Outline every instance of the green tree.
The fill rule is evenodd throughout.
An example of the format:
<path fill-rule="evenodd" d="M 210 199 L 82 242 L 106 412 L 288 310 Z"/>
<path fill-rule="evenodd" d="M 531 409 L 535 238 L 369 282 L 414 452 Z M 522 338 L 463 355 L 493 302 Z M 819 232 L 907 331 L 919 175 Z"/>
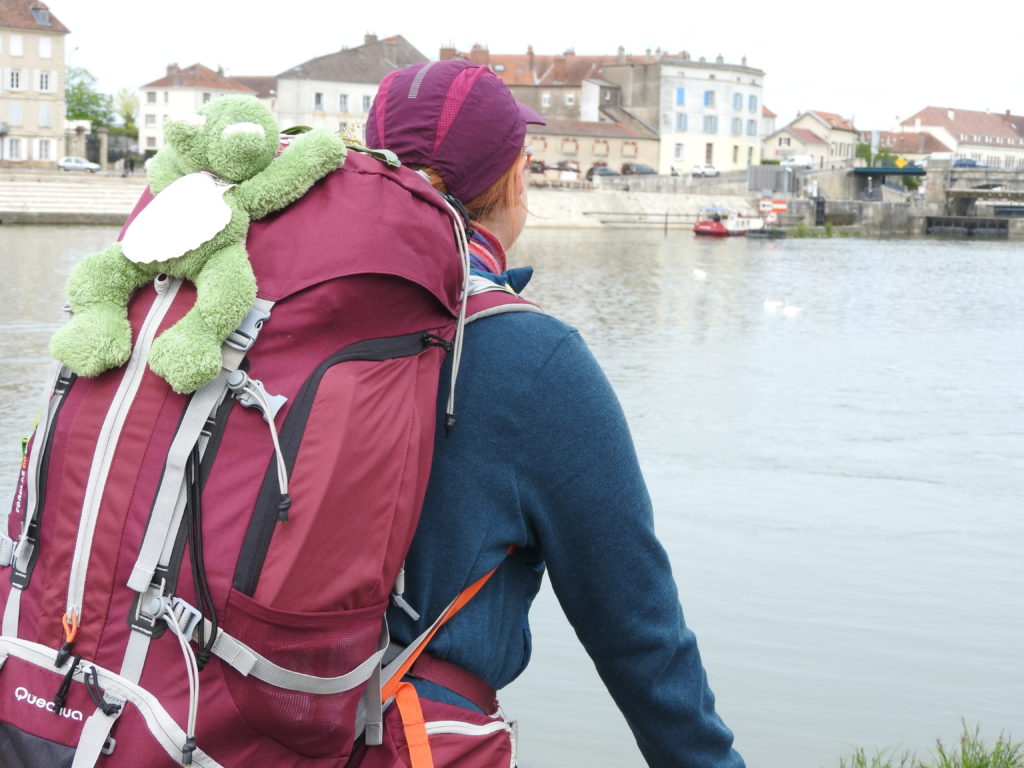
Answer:
<path fill-rule="evenodd" d="M 870 161 L 873 159 L 873 166 L 893 166 L 898 156 L 889 148 L 884 146 L 880 147 L 878 153 L 872 157 L 870 153 L 871 148 L 869 143 L 858 143 L 856 147 L 856 156 Z"/>
<path fill-rule="evenodd" d="M 109 126 L 113 121 L 112 97 L 96 90 L 97 80 L 87 69 L 76 67 L 67 67 L 65 95 L 67 107 L 67 119 L 72 120 L 91 120 L 94 126 Z"/>
<path fill-rule="evenodd" d="M 137 130 L 135 122 L 139 105 L 137 93 L 134 89 L 125 87 L 119 90 L 114 98 L 114 110 L 123 120 L 126 131 L 131 135 L 137 135 Z"/>

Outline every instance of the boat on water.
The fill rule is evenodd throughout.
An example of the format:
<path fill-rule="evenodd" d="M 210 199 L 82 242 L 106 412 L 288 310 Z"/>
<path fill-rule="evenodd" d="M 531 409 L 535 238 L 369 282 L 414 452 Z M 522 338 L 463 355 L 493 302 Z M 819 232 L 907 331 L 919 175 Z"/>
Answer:
<path fill-rule="evenodd" d="M 737 236 L 763 229 L 765 224 L 761 216 L 751 211 L 733 211 L 729 209 L 720 207 L 703 207 L 699 211 L 697 220 L 693 228 L 694 234 L 708 236 Z"/>

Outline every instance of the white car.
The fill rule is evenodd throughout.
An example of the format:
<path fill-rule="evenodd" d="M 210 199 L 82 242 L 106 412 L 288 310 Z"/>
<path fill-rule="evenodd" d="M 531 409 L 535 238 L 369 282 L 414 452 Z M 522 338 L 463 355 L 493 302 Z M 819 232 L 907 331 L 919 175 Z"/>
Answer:
<path fill-rule="evenodd" d="M 75 156 L 61 157 L 57 162 L 57 167 L 64 171 L 75 171 L 73 170 L 87 171 L 91 173 L 95 173 L 101 169 L 100 165 L 87 160 L 86 158 Z"/>
<path fill-rule="evenodd" d="M 784 158 L 780 163 L 780 167 L 786 167 L 808 169 L 813 168 L 813 158 L 808 155 L 800 155 Z"/>
<path fill-rule="evenodd" d="M 711 164 L 695 165 L 692 172 L 692 176 L 707 177 L 715 177 L 719 175 L 719 171 Z"/>

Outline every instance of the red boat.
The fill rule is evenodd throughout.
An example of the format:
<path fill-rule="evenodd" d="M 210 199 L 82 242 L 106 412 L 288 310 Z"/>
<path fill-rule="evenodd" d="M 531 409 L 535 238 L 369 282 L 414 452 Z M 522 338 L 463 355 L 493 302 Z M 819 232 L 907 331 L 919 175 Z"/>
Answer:
<path fill-rule="evenodd" d="M 764 225 L 763 219 L 758 215 L 751 213 L 732 213 L 728 209 L 716 207 L 700 208 L 698 219 L 693 228 L 694 234 L 708 236 L 733 236 L 746 235 L 749 231 L 762 229 Z"/>

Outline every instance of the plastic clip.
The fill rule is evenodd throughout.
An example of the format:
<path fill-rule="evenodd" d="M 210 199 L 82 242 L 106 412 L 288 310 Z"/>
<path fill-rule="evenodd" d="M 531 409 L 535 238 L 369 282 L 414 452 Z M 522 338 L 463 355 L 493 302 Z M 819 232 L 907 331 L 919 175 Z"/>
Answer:
<path fill-rule="evenodd" d="M 270 313 L 253 307 L 240 324 L 228 337 L 224 342 L 229 346 L 241 351 L 248 351 L 254 344 L 265 321 L 270 318 Z"/>

